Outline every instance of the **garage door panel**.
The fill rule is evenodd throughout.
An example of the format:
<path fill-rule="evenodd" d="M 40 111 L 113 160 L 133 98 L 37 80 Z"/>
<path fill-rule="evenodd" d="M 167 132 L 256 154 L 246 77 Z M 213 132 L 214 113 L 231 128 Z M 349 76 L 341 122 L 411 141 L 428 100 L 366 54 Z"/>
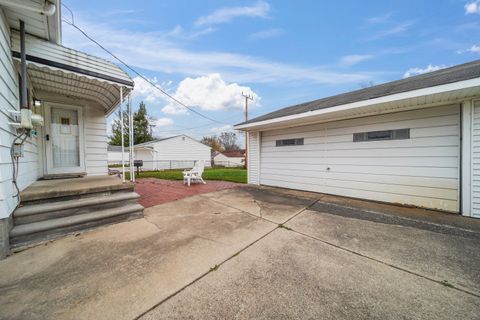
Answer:
<path fill-rule="evenodd" d="M 316 171 L 299 169 L 295 171 L 287 169 L 271 169 L 263 168 L 262 173 L 269 177 L 273 176 L 296 177 L 303 179 L 322 179 L 337 180 L 347 182 L 359 182 L 372 183 L 387 184 L 405 186 L 415 186 L 440 189 L 446 189 L 457 190 L 457 179 L 442 178 L 438 178 L 434 180 L 428 177 L 408 176 L 398 176 L 374 174 L 356 173 L 346 173 L 330 172 L 318 170 Z"/>
<path fill-rule="evenodd" d="M 363 165 L 386 166 L 411 167 L 439 167 L 458 168 L 458 157 L 378 157 L 326 157 L 320 158 L 314 155 L 310 156 L 297 156 L 290 155 L 286 156 L 280 156 L 276 157 L 272 156 L 265 156 L 261 163 L 294 163 L 299 165 L 304 164 L 324 164 L 330 167 L 332 171 L 336 171 L 335 165 Z"/>
<path fill-rule="evenodd" d="M 353 142 L 353 133 L 352 133 L 343 139 L 343 141 L 332 141 L 329 137 L 328 139 L 323 137 L 313 138 L 308 139 L 304 137 L 304 146 L 317 146 L 323 151 L 328 143 L 328 150 L 343 149 L 371 149 L 411 147 L 414 146 L 420 148 L 424 147 L 447 146 L 458 146 L 459 134 L 446 136 L 447 135 L 411 138 L 403 140 L 376 141 L 358 142 Z M 290 151 L 296 152 L 301 149 L 303 146 L 297 146 L 298 148 L 291 146 L 276 147 L 274 142 L 269 144 L 262 144 L 262 151 L 274 150 L 283 151 L 287 150 L 288 147 Z M 302 136 L 294 137 L 295 138 L 302 138 Z"/>
<path fill-rule="evenodd" d="M 446 106 L 330 123 L 271 131 L 262 133 L 261 155 L 260 159 L 262 184 L 335 194 L 381 201 L 397 202 L 458 212 L 460 116 L 458 105 Z M 374 141 L 353 142 L 353 133 L 396 129 L 410 128 L 410 139 Z M 275 140 L 279 139 L 304 138 L 304 145 L 283 147 L 275 147 Z M 316 128 L 312 133 L 311 128 Z"/>
<path fill-rule="evenodd" d="M 261 141 L 266 146 L 275 146 L 275 141 L 281 139 L 297 138 L 314 139 L 310 142 L 337 142 L 352 141 L 352 132 L 377 131 L 395 129 L 410 128 L 411 137 L 445 136 L 459 134 L 459 113 L 453 115 L 428 119 L 418 119 L 406 121 L 394 122 L 378 125 L 362 126 L 350 127 L 346 128 L 314 129 L 310 126 L 295 128 L 297 130 L 283 130 L 273 135 L 267 136 Z"/>
<path fill-rule="evenodd" d="M 262 179 L 262 184 L 270 186 L 277 186 L 285 188 L 295 189 L 343 196 L 378 201 L 402 204 L 412 204 L 420 207 L 431 208 L 435 208 L 447 211 L 457 211 L 458 200 L 454 200 L 431 198 L 413 195 L 405 195 L 394 193 L 388 193 L 364 190 L 339 188 L 322 186 L 303 183 L 301 184 L 285 181 L 270 179 Z"/>
<path fill-rule="evenodd" d="M 453 154 L 458 154 L 459 150 L 457 146 L 442 146 L 440 147 L 419 147 L 411 148 L 413 147 L 395 148 L 363 148 L 355 149 L 357 148 L 343 149 L 329 149 L 327 156 L 330 157 L 340 157 L 351 156 L 353 152 L 357 157 L 370 157 L 374 151 L 375 156 L 380 157 L 408 157 L 414 154 L 419 157 L 437 157 L 450 156 Z M 312 151 L 321 152 L 326 151 L 321 147 L 317 146 L 308 145 L 306 146 L 299 146 L 298 150 L 294 154 L 299 157 L 307 156 L 311 156 Z M 263 151 L 263 155 L 267 157 L 274 156 L 291 155 L 293 151 L 282 150 L 276 151 L 272 148 L 266 148 Z M 477 156 L 480 157 L 480 148 Z"/>
<path fill-rule="evenodd" d="M 290 135 L 298 133 L 309 133 L 327 129 L 330 135 L 335 135 L 344 134 L 360 128 L 383 128 L 392 128 L 392 123 L 396 126 L 402 124 L 407 124 L 412 128 L 420 128 L 431 125 L 433 122 L 436 126 L 441 125 L 449 125 L 455 123 L 459 124 L 459 110 L 458 106 L 447 105 L 447 106 L 438 107 L 431 109 L 422 109 L 410 111 L 404 114 L 400 113 L 381 115 L 373 117 L 367 117 L 328 123 L 305 126 L 301 126 L 282 129 L 281 131 L 267 131 L 261 134 L 267 142 L 275 139 L 271 137 L 278 137 Z"/>
<path fill-rule="evenodd" d="M 336 165 L 336 173 L 348 173 L 356 174 L 360 173 L 367 174 L 379 174 L 391 176 L 393 178 L 397 176 L 414 176 L 430 178 L 438 178 L 453 179 L 457 180 L 458 173 L 453 171 L 449 168 L 426 167 L 420 168 L 405 167 L 367 166 L 345 165 Z M 324 165 L 312 164 L 307 165 L 303 164 L 299 166 L 295 164 L 283 164 L 270 163 L 262 165 L 262 173 L 264 169 L 271 169 L 275 170 L 280 169 L 286 169 L 295 172 L 296 170 L 311 171 L 319 170 L 320 171 L 325 171 Z M 435 179 L 431 180 L 435 182 Z"/>

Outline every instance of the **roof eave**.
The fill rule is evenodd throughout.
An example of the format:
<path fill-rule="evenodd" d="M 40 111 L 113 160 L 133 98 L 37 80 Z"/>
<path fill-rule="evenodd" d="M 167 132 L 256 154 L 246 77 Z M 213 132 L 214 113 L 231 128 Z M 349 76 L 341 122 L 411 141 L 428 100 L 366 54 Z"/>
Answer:
<path fill-rule="evenodd" d="M 288 125 L 288 122 L 305 120 L 306 121 L 315 116 L 317 117 L 338 112 L 363 108 L 368 106 L 379 105 L 387 103 L 415 98 L 443 93 L 451 91 L 467 89 L 475 87 L 480 87 L 480 77 L 472 79 L 466 80 L 447 84 L 419 89 L 395 94 L 372 99 L 359 101 L 327 108 L 290 115 L 266 120 L 247 123 L 241 123 L 234 126 L 234 129 L 245 131 L 254 131 L 265 128 L 282 125 Z"/>

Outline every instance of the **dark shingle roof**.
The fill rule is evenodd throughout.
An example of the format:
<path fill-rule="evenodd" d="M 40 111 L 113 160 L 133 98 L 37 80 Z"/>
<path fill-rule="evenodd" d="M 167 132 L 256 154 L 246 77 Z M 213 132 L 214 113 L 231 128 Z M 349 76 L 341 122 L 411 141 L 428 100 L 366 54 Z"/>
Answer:
<path fill-rule="evenodd" d="M 462 81 L 480 77 L 480 60 L 471 62 L 408 78 L 374 86 L 367 88 L 320 99 L 284 108 L 278 110 L 249 120 L 249 123 L 257 122 L 321 109 L 328 108 L 350 103 L 372 99 L 399 93 Z M 237 125 L 246 124 L 244 122 Z"/>

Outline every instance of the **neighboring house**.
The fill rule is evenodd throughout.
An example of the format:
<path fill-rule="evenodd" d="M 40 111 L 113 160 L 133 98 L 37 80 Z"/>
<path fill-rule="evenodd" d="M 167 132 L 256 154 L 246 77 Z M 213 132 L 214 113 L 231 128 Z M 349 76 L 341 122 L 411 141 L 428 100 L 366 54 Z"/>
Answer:
<path fill-rule="evenodd" d="M 237 167 L 244 166 L 245 162 L 245 150 L 236 150 L 234 151 L 225 151 L 221 152 L 217 151 L 214 152 L 213 160 L 215 165 L 217 166 L 232 167 Z"/>
<path fill-rule="evenodd" d="M 46 231 L 51 233 L 47 237 L 103 223 L 120 220 L 119 214 L 142 213 L 143 207 L 131 203 L 139 195 L 133 194 L 133 186 L 113 177 L 108 177 L 106 116 L 112 113 L 120 104 L 121 89 L 125 97 L 133 88 L 133 82 L 127 73 L 109 61 L 68 48 L 61 45 L 61 33 L 60 0 L 28 0 L 18 1 L 0 0 L 0 137 L 0 258 L 8 253 L 11 244 L 19 246 L 23 243 L 40 239 Z M 19 203 L 19 199 L 13 178 L 18 170 L 16 178 L 19 191 L 22 191 L 22 206 L 13 213 Z M 81 176 L 86 178 L 42 181 L 35 181 L 41 178 L 63 178 Z M 88 208 L 95 203 L 96 210 L 92 213 Z M 83 214 L 79 215 L 77 208 L 81 204 Z M 32 130 L 29 119 L 32 112 L 33 126 Z M 129 192 L 109 195 L 114 191 Z M 79 217 L 68 219 L 73 215 L 78 213 Z M 89 199 L 81 198 L 88 193 Z M 123 205 L 118 211 L 116 205 Z"/>
<path fill-rule="evenodd" d="M 135 160 L 143 160 L 143 165 L 142 170 L 155 170 L 176 169 L 189 168 L 193 167 L 195 161 L 200 160 L 205 161 L 205 167 L 211 167 L 211 148 L 208 146 L 183 134 L 167 138 L 157 139 L 152 141 L 136 145 L 134 147 Z"/>
<path fill-rule="evenodd" d="M 249 120 L 248 124 L 237 124 L 234 129 L 248 131 L 248 183 L 312 191 L 329 194 L 409 205 L 460 213 L 467 216 L 480 218 L 480 60 L 421 75 L 286 108 Z"/>
<path fill-rule="evenodd" d="M 118 146 L 108 145 L 107 152 L 108 152 L 107 157 L 108 163 L 109 165 L 116 164 L 121 164 L 122 162 L 122 150 L 121 146 Z M 125 163 L 128 163 L 129 157 L 129 149 L 128 147 L 124 147 L 123 158 Z"/>

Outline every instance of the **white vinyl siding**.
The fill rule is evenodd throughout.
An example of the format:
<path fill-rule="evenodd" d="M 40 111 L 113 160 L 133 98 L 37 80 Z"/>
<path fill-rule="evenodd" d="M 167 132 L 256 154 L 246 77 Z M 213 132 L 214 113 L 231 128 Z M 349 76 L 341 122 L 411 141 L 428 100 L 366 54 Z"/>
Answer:
<path fill-rule="evenodd" d="M 11 144 L 15 136 L 15 130 L 7 123 L 13 120 L 7 110 L 19 109 L 18 84 L 17 72 L 11 56 L 10 41 L 10 30 L 6 23 L 4 15 L 0 8 L 0 219 L 7 217 L 12 213 L 17 204 L 17 199 L 12 197 L 14 193 L 14 188 L 12 182 L 12 166 L 10 154 L 10 150 Z M 20 159 L 18 182 L 19 188 L 22 190 L 38 178 L 40 171 L 38 146 L 39 138 L 27 138 L 24 148 L 24 157 Z"/>
<path fill-rule="evenodd" d="M 152 150 L 142 149 L 139 149 L 135 150 L 135 160 L 142 160 L 143 162 L 142 170 L 157 170 L 157 164 L 152 160 L 154 160 L 153 156 L 153 152 Z"/>
<path fill-rule="evenodd" d="M 261 167 L 260 184 L 283 187 L 372 200 L 413 205 L 455 212 L 459 212 L 459 150 L 460 110 L 459 105 L 445 106 L 367 117 L 313 125 L 274 130 L 262 132 L 260 159 Z M 353 133 L 410 128 L 410 139 L 377 141 L 353 142 Z M 275 147 L 276 139 L 304 138 L 304 145 Z M 255 175 L 254 167 L 248 172 Z M 251 148 L 256 144 L 250 143 Z"/>
<path fill-rule="evenodd" d="M 105 112 L 100 106 L 96 107 L 87 104 L 84 109 L 85 154 L 85 164 L 87 175 L 104 175 L 108 174 L 108 152 L 107 154 L 108 141 Z"/>
<path fill-rule="evenodd" d="M 183 168 L 189 168 L 193 167 L 195 161 L 200 160 L 205 161 L 205 167 L 211 167 L 211 148 L 187 136 L 178 136 L 146 144 L 145 147 L 154 148 L 153 154 L 139 149 L 135 150 L 135 160 L 143 160 L 143 170 L 159 170 Z"/>
<path fill-rule="evenodd" d="M 471 149 L 471 168 L 472 172 L 471 177 L 471 216 L 475 217 L 480 218 L 480 101 L 475 101 L 473 108 L 472 124 Z"/>
<path fill-rule="evenodd" d="M 248 135 L 248 149 L 247 153 L 248 159 L 247 165 L 248 171 L 247 176 L 249 184 L 256 184 L 256 185 L 260 184 L 260 156 L 261 150 L 260 146 L 261 132 L 249 132 Z M 275 141 L 272 142 L 275 144 Z"/>

